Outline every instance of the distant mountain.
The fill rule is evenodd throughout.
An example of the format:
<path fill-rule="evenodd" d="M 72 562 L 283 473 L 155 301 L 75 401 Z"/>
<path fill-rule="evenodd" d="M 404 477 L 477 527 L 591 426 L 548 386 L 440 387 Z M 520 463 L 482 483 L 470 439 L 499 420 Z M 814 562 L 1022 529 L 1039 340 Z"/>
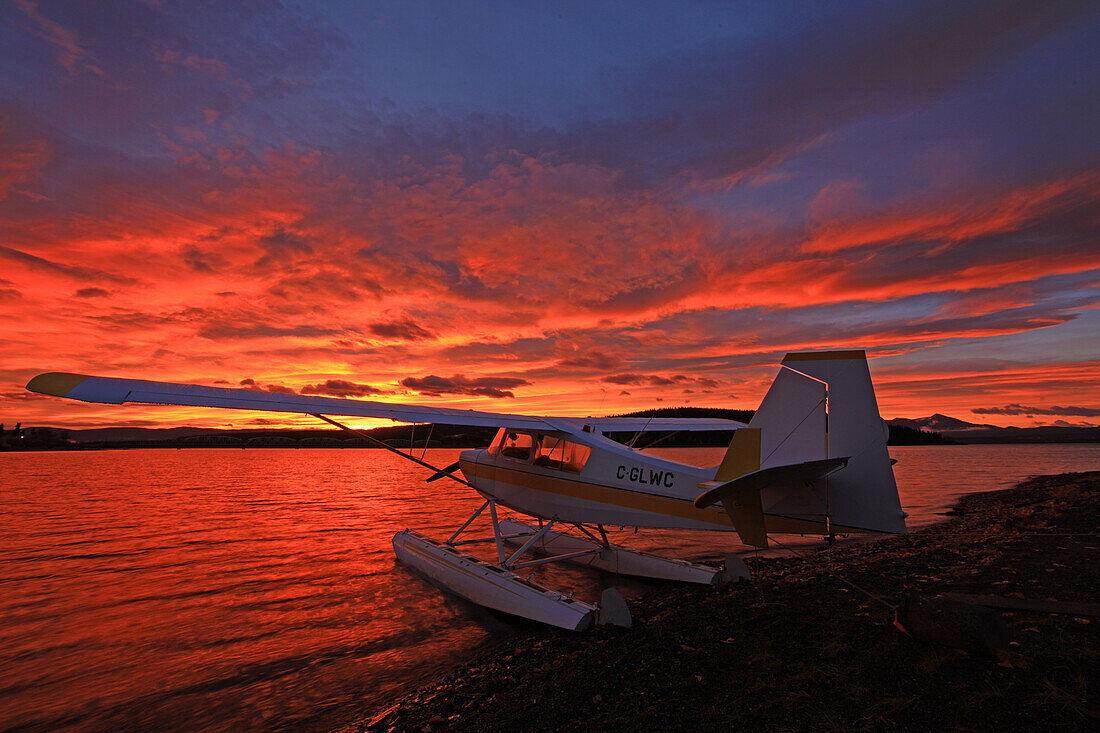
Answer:
<path fill-rule="evenodd" d="M 1047 426 L 1026 428 L 1022 427 L 1002 427 L 986 424 L 975 424 L 937 413 L 929 417 L 913 419 L 897 418 L 888 421 L 889 425 L 900 426 L 920 430 L 937 432 L 949 439 L 962 443 L 997 443 L 1100 442 L 1100 427 Z"/>
<path fill-rule="evenodd" d="M 955 418 L 936 413 L 929 417 L 913 419 L 897 418 L 887 421 L 891 424 L 922 430 L 928 430 L 940 432 L 979 429 L 993 429 L 997 426 L 971 423 Z"/>

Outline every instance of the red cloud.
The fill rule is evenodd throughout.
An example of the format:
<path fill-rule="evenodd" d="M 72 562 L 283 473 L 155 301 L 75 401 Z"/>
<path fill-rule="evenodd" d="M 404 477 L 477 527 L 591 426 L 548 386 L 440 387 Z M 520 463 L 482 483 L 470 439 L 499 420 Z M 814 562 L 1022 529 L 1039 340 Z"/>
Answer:
<path fill-rule="evenodd" d="M 431 332 L 417 324 L 410 319 L 406 318 L 402 320 L 372 323 L 367 326 L 367 331 L 382 338 L 411 341 L 431 340 L 434 336 Z"/>
<path fill-rule="evenodd" d="M 593 369 L 603 371 L 614 369 L 621 365 L 623 361 L 620 357 L 595 350 L 591 350 L 584 354 L 564 358 L 559 361 L 559 365 L 566 368 L 583 369 Z"/>
<path fill-rule="evenodd" d="M 208 73 L 223 79 L 227 78 L 228 70 L 225 64 L 217 59 L 201 57 L 195 54 L 186 54 L 170 49 L 153 52 L 157 60 L 165 64 L 177 65 L 201 72 Z"/>
<path fill-rule="evenodd" d="M 392 392 L 386 391 L 368 384 L 362 384 L 346 380 L 330 379 L 318 384 L 304 386 L 301 390 L 301 394 L 313 394 L 340 397 L 360 397 L 375 394 L 392 394 Z"/>
<path fill-rule="evenodd" d="M 90 62 L 91 54 L 78 43 L 78 34 L 43 16 L 38 7 L 38 3 L 31 0 L 15 0 L 15 5 L 40 27 L 38 35 L 53 45 L 59 50 L 58 63 L 72 75 L 77 74 L 81 69 L 90 71 L 102 77 L 103 72 L 98 66 Z"/>
<path fill-rule="evenodd" d="M 258 391 L 263 391 L 282 394 L 298 394 L 294 389 L 283 385 L 271 384 L 260 385 L 252 378 L 241 379 L 239 384 L 247 389 Z"/>
<path fill-rule="evenodd" d="M 12 140 L 16 150 L 31 150 L 9 180 L 34 192 L 43 178 L 53 187 L 53 198 L 8 196 L 0 220 L 8 240 L 4 290 L 21 296 L 2 338 L 50 368 L 146 375 L 188 381 L 262 373 L 293 374 L 309 393 L 360 396 L 381 393 L 373 384 L 395 384 L 462 404 L 509 397 L 525 411 L 587 414 L 604 383 L 659 387 L 692 382 L 709 389 L 749 371 L 739 407 L 751 407 L 768 383 L 763 371 L 786 349 L 864 346 L 892 355 L 961 338 L 976 339 L 1068 323 L 1080 308 L 1048 301 L 1061 287 L 1040 280 L 1100 268 L 1084 201 L 1097 192 L 1092 173 L 1031 186 L 973 209 L 951 204 L 860 217 L 841 211 L 809 240 L 765 221 L 747 237 L 719 215 L 676 198 L 680 192 L 633 183 L 607 164 L 573 160 L 561 153 L 497 152 L 481 160 L 445 155 L 353 168 L 334 153 L 295 144 L 256 150 L 246 140 L 176 141 L 176 163 L 163 169 L 106 165 L 94 160 L 67 174 L 24 133 Z M 929 368 L 934 398 L 953 406 L 991 394 L 997 376 L 939 378 Z M 1036 389 L 1044 401 L 999 397 L 999 403 L 1062 404 L 1071 380 L 1064 376 Z M 913 414 L 934 399 L 911 400 L 887 381 L 888 404 Z M 39 366 L 22 357 L 8 366 L 11 390 Z M 943 297 L 935 308 L 904 303 L 935 292 Z M 651 390 L 639 389 L 625 407 L 647 407 Z M 1041 233 L 1044 249 L 1007 235 Z M 39 408 L 35 415 L 66 415 L 69 405 Z"/>
<path fill-rule="evenodd" d="M 41 167 L 49 159 L 49 150 L 44 142 L 35 143 L 13 144 L 7 144 L 0 140 L 0 201 L 5 200 L 16 185 L 30 178 L 35 170 Z"/>

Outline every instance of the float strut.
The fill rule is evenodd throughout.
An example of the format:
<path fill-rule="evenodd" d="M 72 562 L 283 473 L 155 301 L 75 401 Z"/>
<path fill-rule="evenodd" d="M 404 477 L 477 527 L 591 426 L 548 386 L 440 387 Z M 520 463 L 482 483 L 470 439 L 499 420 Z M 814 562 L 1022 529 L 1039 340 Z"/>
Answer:
<path fill-rule="evenodd" d="M 549 531 L 556 521 L 552 519 L 548 523 L 544 525 L 503 564 L 505 568 L 510 569 L 518 558 L 522 557 L 525 552 L 536 542 L 544 536 Z"/>
<path fill-rule="evenodd" d="M 484 510 L 489 504 L 488 499 L 484 504 L 471 515 L 447 541 L 446 544 L 453 546 L 455 542 L 460 535 Z"/>
<path fill-rule="evenodd" d="M 491 498 L 486 501 L 490 510 L 498 557 L 498 562 L 503 566 L 505 562 L 505 553 L 503 547 L 503 541 L 499 527 L 498 518 L 496 510 L 495 501 Z"/>

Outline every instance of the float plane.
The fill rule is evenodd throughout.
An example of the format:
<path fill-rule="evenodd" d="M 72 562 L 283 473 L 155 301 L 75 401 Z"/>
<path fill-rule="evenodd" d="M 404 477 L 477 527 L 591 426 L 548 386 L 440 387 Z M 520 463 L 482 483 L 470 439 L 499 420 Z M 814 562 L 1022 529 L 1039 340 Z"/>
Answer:
<path fill-rule="evenodd" d="M 591 604 L 539 584 L 518 571 L 545 563 L 569 561 L 620 574 L 710 584 L 748 578 L 749 571 L 736 555 L 729 555 L 721 569 L 636 551 L 609 541 L 605 527 L 674 528 L 736 532 L 743 544 L 768 547 L 770 535 L 820 533 L 827 536 L 867 533 L 905 533 L 906 527 L 887 446 L 887 427 L 880 416 L 864 350 L 788 353 L 760 406 L 747 424 L 713 418 L 579 417 L 535 416 L 267 392 L 54 372 L 37 375 L 26 385 L 29 391 L 95 403 L 200 406 L 308 414 L 364 437 L 433 471 L 427 482 L 445 478 L 467 485 L 485 501 L 447 540 L 437 540 L 406 528 L 392 538 L 396 558 L 449 591 L 484 606 L 564 628 L 582 630 L 596 623 L 630 624 L 629 610 L 615 589 L 605 590 L 599 603 Z M 387 418 L 402 423 L 498 427 L 489 448 L 462 451 L 456 464 L 439 468 L 336 421 L 333 416 Z M 668 431 L 723 431 L 732 431 L 732 439 L 720 465 L 702 468 L 662 458 L 611 439 L 606 433 Z M 488 509 L 493 534 L 469 538 L 466 530 Z M 462 549 L 475 542 L 495 547 L 496 563 L 487 561 Z M 532 517 L 532 525 L 498 517 L 498 506 Z"/>

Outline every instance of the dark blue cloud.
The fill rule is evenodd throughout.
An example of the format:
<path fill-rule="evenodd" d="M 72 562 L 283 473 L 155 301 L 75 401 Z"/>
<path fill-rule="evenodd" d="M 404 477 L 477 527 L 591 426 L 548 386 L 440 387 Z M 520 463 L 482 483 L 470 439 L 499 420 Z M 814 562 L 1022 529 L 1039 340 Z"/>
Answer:
<path fill-rule="evenodd" d="M 1067 110 L 1087 111 L 1096 83 L 1085 44 L 1097 34 L 1098 14 L 1089 3 L 1068 0 L 893 3 L 869 2 L 824 7 L 782 3 L 746 7 L 731 4 L 537 5 L 496 4 L 461 7 L 409 3 L 383 8 L 355 3 L 313 5 L 298 3 L 139 2 L 34 4 L 30 0 L 1 10 L 0 57 L 6 69 L 0 92 L 78 140 L 140 155 L 163 155 L 164 138 L 177 139 L 181 127 L 195 128 L 213 142 L 243 135 L 255 147 L 290 140 L 337 150 L 362 166 L 390 164 L 408 154 L 422 161 L 457 152 L 473 167 L 495 148 L 535 153 L 549 149 L 612 166 L 648 184 L 686 175 L 722 179 L 773 161 L 797 157 L 827 136 L 838 135 L 840 165 L 858 160 L 851 135 L 868 138 L 867 159 L 887 148 L 895 156 L 928 146 L 929 127 L 900 147 L 895 139 L 873 146 L 910 115 L 932 115 L 931 128 L 943 140 L 976 126 L 1009 144 L 1015 130 L 1031 141 L 1038 126 L 1060 123 L 1067 130 L 1047 143 L 1061 150 L 1092 143 L 1078 115 L 1051 120 L 1050 105 L 1011 109 L 1013 95 L 1027 89 Z M 62 64 L 65 52 L 42 23 L 64 28 L 83 65 Z"/>

